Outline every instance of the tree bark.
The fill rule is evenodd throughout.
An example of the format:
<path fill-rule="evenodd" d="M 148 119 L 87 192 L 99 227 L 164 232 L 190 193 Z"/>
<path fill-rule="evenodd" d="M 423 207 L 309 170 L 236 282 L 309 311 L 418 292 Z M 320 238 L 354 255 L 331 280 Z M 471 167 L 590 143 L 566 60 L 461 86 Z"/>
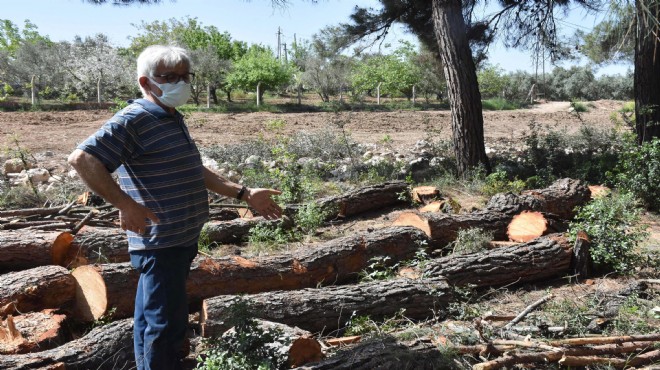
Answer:
<path fill-rule="evenodd" d="M 349 217 L 363 213 L 382 209 L 392 206 L 406 204 L 405 198 L 400 196 L 403 193 L 408 193 L 408 184 L 402 181 L 393 181 L 361 188 L 336 196 L 323 198 L 317 201 L 323 210 L 330 211 L 329 219 L 340 217 Z"/>
<path fill-rule="evenodd" d="M 432 15 L 436 38 L 438 43 L 448 89 L 448 97 L 451 109 L 454 152 L 456 156 L 458 172 L 460 176 L 465 177 L 470 169 L 482 165 L 488 174 L 490 171 L 490 164 L 485 152 L 482 105 L 475 67 L 467 37 L 467 29 L 463 16 L 461 0 L 432 0 Z"/>
<path fill-rule="evenodd" d="M 52 266 L 41 266 L 26 270 L 8 273 L 1 276 L 0 281 L 0 316 L 11 314 L 15 311 L 22 313 L 42 310 L 48 308 L 60 308 L 68 303 L 73 302 L 75 295 L 75 280 L 66 268 L 50 265 Z"/>
<path fill-rule="evenodd" d="M 654 138 L 660 138 L 660 30 L 658 24 L 660 17 L 660 3 L 653 1 L 635 0 L 637 18 L 635 23 L 636 27 L 634 82 L 635 110 L 635 129 L 638 143 L 649 142 Z"/>
<path fill-rule="evenodd" d="M 412 280 L 399 278 L 394 279 L 347 285 L 305 289 L 293 291 L 276 291 L 244 296 L 219 296 L 204 300 L 200 322 L 203 337 L 213 336 L 227 329 L 225 322 L 231 316 L 231 306 L 242 300 L 246 301 L 251 310 L 258 318 L 282 323 L 314 332 L 322 332 L 326 334 L 342 328 L 352 317 L 367 315 L 372 319 L 377 320 L 392 316 L 401 310 L 405 310 L 405 317 L 412 319 L 425 319 L 437 315 L 441 315 L 451 299 L 451 290 L 444 279 L 424 280 Z"/>
<path fill-rule="evenodd" d="M 366 268 L 373 257 L 384 256 L 390 257 L 388 263 L 393 264 L 412 257 L 427 239 L 421 231 L 408 227 L 390 227 L 366 233 L 335 239 L 316 246 L 304 247 L 293 253 L 282 255 L 251 259 L 250 260 L 237 256 L 213 259 L 195 259 L 188 281 L 188 293 L 193 304 L 201 303 L 201 299 L 222 294 L 256 293 L 275 290 L 289 290 L 355 281 L 359 272 Z"/>
<path fill-rule="evenodd" d="M 125 262 L 130 260 L 128 252 L 128 242 L 125 231 L 118 228 L 106 228 L 85 226 L 77 233 L 63 258 L 62 265 L 70 268 L 74 268 L 79 266 L 97 263 L 108 263 Z"/>
<path fill-rule="evenodd" d="M 558 234 L 553 234 L 516 246 L 499 248 L 479 253 L 444 257 L 430 261 L 425 265 L 424 272 L 425 276 L 443 276 L 447 278 L 450 284 L 461 286 L 472 284 L 479 287 L 486 286 L 497 286 L 514 283 L 521 283 L 556 277 L 569 272 L 572 255 L 571 245 L 565 237 Z"/>
<path fill-rule="evenodd" d="M 524 191 L 521 195 L 517 195 L 510 193 L 501 193 L 492 197 L 484 209 L 490 211 L 500 212 L 513 215 L 525 211 L 535 211 L 555 214 L 561 218 L 566 219 L 572 219 L 575 214 L 575 208 L 585 204 L 590 200 L 591 193 L 587 185 L 583 181 L 567 178 L 563 178 L 556 181 L 547 188 Z"/>
<path fill-rule="evenodd" d="M 211 221 L 206 223 L 202 234 L 206 241 L 210 243 L 214 242 L 221 244 L 239 243 L 246 240 L 251 229 L 260 224 L 276 226 L 281 220 L 267 220 L 262 217 L 256 217 L 250 219 L 238 218 L 227 221 Z"/>
<path fill-rule="evenodd" d="M 312 333 L 298 328 L 279 323 L 263 320 L 256 320 L 258 325 L 262 330 L 267 331 L 275 330 L 280 332 L 274 343 L 268 345 L 277 348 L 278 352 L 287 354 L 287 361 L 290 367 L 295 367 L 303 365 L 310 362 L 320 361 L 323 355 L 320 343 L 314 337 Z M 223 336 L 234 332 L 234 327 L 223 333 Z"/>
<path fill-rule="evenodd" d="M 17 341 L 7 340 L 8 338 L 0 339 L 0 354 L 15 354 L 41 351 L 63 345 L 67 336 L 62 325 L 67 316 L 53 313 L 54 310 L 50 309 L 39 312 L 27 313 L 16 317 L 8 316 L 4 323 L 0 327 L 0 331 L 4 330 L 11 331 L 12 327 L 19 335 L 21 339 Z"/>
<path fill-rule="evenodd" d="M 320 362 L 306 365 L 295 369 L 316 370 L 363 370 L 386 369 L 427 370 L 448 369 L 453 368 L 453 361 L 445 356 L 434 343 L 424 340 L 416 340 L 405 342 L 388 337 L 364 342 L 357 345 L 338 352 L 331 357 Z"/>
<path fill-rule="evenodd" d="M 218 258 L 197 258 L 193 263 L 187 284 L 188 297 L 194 308 L 205 298 L 225 294 L 257 293 L 266 291 L 299 289 L 321 285 L 356 281 L 359 272 L 366 268 L 371 258 L 379 256 L 389 256 L 388 263 L 393 264 L 412 257 L 427 239 L 421 231 L 408 227 L 390 227 L 373 232 L 335 239 L 312 248 L 299 250 L 294 254 L 248 259 L 237 256 Z M 95 320 L 109 313 L 113 306 L 112 318 L 120 318 L 132 316 L 135 291 L 139 274 L 127 263 L 83 266 L 76 269 L 73 274 L 78 284 L 79 290 L 76 296 L 76 304 L 79 312 L 77 317 L 86 320 Z"/>
<path fill-rule="evenodd" d="M 436 249 L 441 249 L 445 247 L 456 239 L 460 230 L 472 228 L 480 228 L 487 232 L 492 232 L 494 240 L 507 240 L 506 230 L 513 216 L 511 215 L 497 212 L 481 211 L 465 214 L 457 214 L 406 212 L 400 214 L 393 224 L 396 226 L 412 226 L 420 229 L 430 238 L 429 247 Z"/>
<path fill-rule="evenodd" d="M 59 347 L 45 351 L 26 354 L 0 356 L 0 368 L 17 370 L 38 369 L 48 368 L 63 363 L 66 370 L 125 370 L 135 368 L 133 345 L 133 318 L 111 323 L 105 326 L 97 327 L 81 338 L 67 343 Z"/>
<path fill-rule="evenodd" d="M 55 264 L 59 264 L 58 258 L 62 251 L 67 249 L 73 238 L 71 234 L 64 232 L 59 232 L 28 230 L 12 230 L 0 232 L 0 273 L 4 272 L 21 270 L 35 267 Z"/>

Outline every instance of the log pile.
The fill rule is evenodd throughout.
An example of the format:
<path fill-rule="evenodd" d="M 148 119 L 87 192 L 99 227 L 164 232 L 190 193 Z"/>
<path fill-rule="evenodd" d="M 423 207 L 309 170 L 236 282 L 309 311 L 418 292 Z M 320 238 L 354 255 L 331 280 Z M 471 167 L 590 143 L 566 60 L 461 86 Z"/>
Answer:
<path fill-rule="evenodd" d="M 588 188 L 577 180 L 561 179 L 548 188 L 516 194 L 499 194 L 491 198 L 484 209 L 468 213 L 459 213 L 460 206 L 451 203 L 452 213 L 441 213 L 446 206 L 437 202 L 437 190 L 417 188 L 411 196 L 432 207 L 411 212 L 402 212 L 392 226 L 357 233 L 277 255 L 249 258 L 237 255 L 224 257 L 198 256 L 193 263 L 187 286 L 192 310 L 200 310 L 199 332 L 205 337 L 227 335 L 230 308 L 241 300 L 248 304 L 254 317 L 264 320 L 261 325 L 278 325 L 291 340 L 292 346 L 281 349 L 289 353 L 290 365 L 311 369 L 339 369 L 404 368 L 444 359 L 436 339 L 420 337 L 411 341 L 388 340 L 360 342 L 359 336 L 337 342 L 341 343 L 358 342 L 323 360 L 317 334 L 340 333 L 353 315 L 363 315 L 379 321 L 403 311 L 408 320 L 441 319 L 456 300 L 452 289 L 464 286 L 489 287 L 551 279 L 577 273 L 582 277 L 589 276 L 588 236 L 583 236 L 573 245 L 562 233 L 576 206 L 586 203 L 590 195 Z M 125 234 L 116 226 L 116 209 L 70 205 L 66 207 L 0 212 L 0 272 L 0 319 L 0 368 L 124 369 L 133 368 L 131 319 L 138 274 L 129 264 Z M 567 366 L 582 366 L 587 361 L 599 361 L 585 356 L 616 356 L 605 342 L 584 344 L 533 342 L 522 345 L 506 338 L 469 347 L 454 346 L 458 352 L 497 356 L 474 368 L 487 369 L 539 361 L 560 361 Z M 358 282 L 358 278 L 374 258 L 383 258 L 389 268 L 412 258 L 419 249 L 440 250 L 456 239 L 457 231 L 475 227 L 494 233 L 493 248 L 483 252 L 434 258 L 417 267 L 407 269 L 406 277 L 374 282 Z M 406 204 L 400 194 L 409 190 L 405 182 L 393 182 L 369 187 L 318 201 L 334 221 L 386 207 Z M 218 219 L 207 223 L 208 242 L 237 243 L 246 236 L 250 228 L 269 221 L 240 212 L 215 210 Z M 634 337 L 617 346 L 637 355 L 640 366 L 658 355 L 642 343 L 657 343 L 658 339 L 647 340 Z M 55 328 L 66 320 L 82 323 L 113 321 L 110 325 L 97 327 L 81 338 L 69 340 L 71 334 Z M 513 323 L 506 332 L 516 336 Z M 49 330 L 26 330 L 38 327 Z"/>

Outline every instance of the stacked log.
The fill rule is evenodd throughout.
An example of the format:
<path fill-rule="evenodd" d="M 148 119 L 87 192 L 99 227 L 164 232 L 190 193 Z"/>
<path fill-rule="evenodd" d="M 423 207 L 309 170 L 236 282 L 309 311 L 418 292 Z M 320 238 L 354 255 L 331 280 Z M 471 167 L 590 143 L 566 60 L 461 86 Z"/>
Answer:
<path fill-rule="evenodd" d="M 95 328 L 83 337 L 69 342 L 61 346 L 44 351 L 25 354 L 7 355 L 0 355 L 0 369 L 26 370 L 31 369 L 52 369 L 85 370 L 91 369 L 106 370 L 126 370 L 135 368 L 133 345 L 133 318 L 114 322 L 107 325 Z"/>
<path fill-rule="evenodd" d="M 51 265 L 36 267 L 31 269 L 4 274 L 0 280 L 0 317 L 17 312 L 22 313 L 42 310 L 46 308 L 59 308 L 74 301 L 75 293 L 75 280 L 66 268 Z"/>
<path fill-rule="evenodd" d="M 71 268 L 90 264 L 101 263 L 105 263 L 126 262 L 130 260 L 128 252 L 128 243 L 125 231 L 118 228 L 105 228 L 89 226 L 85 226 L 77 232 L 62 259 L 61 265 Z"/>
<path fill-rule="evenodd" d="M 67 232 L 43 231 L 19 229 L 0 233 L 0 272 L 18 271 L 35 267 L 55 264 L 59 264 L 59 256 L 63 251 L 67 249 L 73 238 L 73 236 Z"/>
<path fill-rule="evenodd" d="M 521 283 L 541 280 L 546 278 L 560 276 L 570 271 L 572 256 L 572 247 L 566 237 L 560 234 L 553 234 L 522 244 L 494 249 L 483 252 L 461 255 L 452 255 L 429 261 L 425 266 L 423 276 L 441 276 L 446 277 L 450 284 L 459 286 L 472 285 L 479 287 L 486 286 L 499 286 L 514 283 Z"/>
<path fill-rule="evenodd" d="M 325 332 L 334 331 L 344 326 L 352 316 L 366 315 L 375 320 L 395 315 L 399 310 L 404 310 L 406 318 L 415 319 L 423 319 L 442 315 L 452 297 L 451 291 L 445 279 L 441 278 L 426 280 L 413 280 L 399 278 L 383 281 L 375 281 L 349 285 L 302 289 L 294 291 L 277 291 L 241 296 L 224 295 L 204 300 L 200 321 L 202 334 L 206 337 L 216 336 L 227 328 L 225 323 L 230 317 L 232 307 L 239 301 L 244 301 L 256 317 L 263 319 L 296 326 L 312 332 Z"/>
<path fill-rule="evenodd" d="M 359 272 L 365 269 L 373 257 L 382 256 L 390 257 L 389 263 L 393 264 L 412 257 L 415 253 L 427 240 L 423 233 L 411 227 L 390 227 L 371 232 L 336 239 L 292 253 L 277 256 L 248 259 L 238 256 L 215 258 L 198 257 L 193 263 L 187 284 L 189 298 L 193 306 L 198 306 L 202 299 L 222 294 L 255 293 L 276 290 L 293 290 L 325 284 L 338 284 L 356 281 Z M 129 317 L 133 311 L 133 294 L 137 285 L 138 273 L 127 263 L 78 267 L 73 274 L 78 284 L 78 292 L 76 296 L 76 305 L 82 318 L 89 320 L 97 319 L 113 310 L 113 318 Z"/>
<path fill-rule="evenodd" d="M 561 231 L 565 230 L 565 225 L 556 219 L 569 219 L 573 217 L 575 207 L 589 201 L 589 190 L 580 180 L 562 179 L 554 183 L 548 188 L 528 191 L 519 196 L 511 193 L 498 194 L 492 197 L 484 209 L 465 214 L 448 214 L 409 212 L 401 213 L 393 225 L 406 226 L 414 226 L 424 231 L 431 239 L 431 247 L 438 249 L 443 248 L 456 239 L 458 235 L 458 231 L 470 228 L 479 228 L 487 232 L 491 232 L 495 240 L 508 240 L 507 230 L 514 217 L 525 211 L 541 212 L 546 223 L 552 225 L 540 234 Z"/>
<path fill-rule="evenodd" d="M 9 315 L 0 326 L 0 354 L 15 354 L 42 351 L 48 349 L 53 348 L 65 343 L 67 336 L 63 326 L 66 316 L 62 314 L 57 314 L 51 309 L 38 312 L 27 313 L 16 317 Z"/>
<path fill-rule="evenodd" d="M 317 201 L 322 210 L 329 212 L 329 219 L 350 217 L 355 215 L 398 205 L 404 205 L 408 202 L 400 194 L 408 192 L 408 184 L 404 181 L 393 181 L 365 187 L 350 191 L 338 196 L 334 196 L 323 198 Z"/>

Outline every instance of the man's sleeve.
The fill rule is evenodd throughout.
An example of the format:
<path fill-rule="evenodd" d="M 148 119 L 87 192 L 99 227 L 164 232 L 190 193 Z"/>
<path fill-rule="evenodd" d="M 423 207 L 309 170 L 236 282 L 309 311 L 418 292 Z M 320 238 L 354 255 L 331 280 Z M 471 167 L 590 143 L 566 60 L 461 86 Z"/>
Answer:
<path fill-rule="evenodd" d="M 102 162 L 109 172 L 113 172 L 121 165 L 125 163 L 131 158 L 141 151 L 141 148 L 135 128 L 126 117 L 116 116 L 104 124 L 98 131 L 89 137 L 76 148 L 80 149 L 93 155 Z"/>

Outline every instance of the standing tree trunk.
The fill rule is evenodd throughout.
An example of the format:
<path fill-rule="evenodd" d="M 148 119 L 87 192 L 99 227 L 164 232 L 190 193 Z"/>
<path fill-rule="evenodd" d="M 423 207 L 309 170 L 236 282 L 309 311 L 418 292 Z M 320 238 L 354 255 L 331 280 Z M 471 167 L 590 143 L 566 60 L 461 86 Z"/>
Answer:
<path fill-rule="evenodd" d="M 660 27 L 657 22 L 660 17 L 660 3 L 655 1 L 635 0 L 637 16 L 637 29 L 635 51 L 634 85 L 635 105 L 635 127 L 638 143 L 649 142 L 654 138 L 660 138 Z"/>
<path fill-rule="evenodd" d="M 432 0 L 432 6 L 434 27 L 448 88 L 448 97 L 451 109 L 453 141 L 459 175 L 464 177 L 470 168 L 482 165 L 490 173 L 490 164 L 485 152 L 481 95 L 478 88 L 476 70 L 469 45 L 466 32 L 467 28 L 462 14 L 462 4 L 460 0 Z"/>

